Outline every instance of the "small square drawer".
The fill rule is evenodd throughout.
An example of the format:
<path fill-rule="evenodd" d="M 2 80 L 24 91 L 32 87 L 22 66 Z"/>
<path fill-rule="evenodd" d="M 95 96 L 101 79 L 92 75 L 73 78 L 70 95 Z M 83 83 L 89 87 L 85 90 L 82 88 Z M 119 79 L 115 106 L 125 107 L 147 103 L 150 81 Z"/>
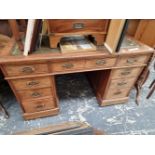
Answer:
<path fill-rule="evenodd" d="M 50 87 L 51 85 L 51 77 L 41 77 L 37 78 L 33 78 L 21 79 L 11 80 L 11 81 L 13 84 L 16 90 L 21 90 L 30 89 L 39 88 L 43 88 Z"/>
<path fill-rule="evenodd" d="M 136 55 L 134 56 L 122 57 L 118 58 L 118 60 L 116 66 L 128 66 L 137 65 L 141 65 L 146 63 L 148 59 L 148 55 Z"/>
<path fill-rule="evenodd" d="M 42 111 L 56 108 L 56 102 L 53 98 L 49 98 L 47 99 L 37 100 L 33 101 L 35 100 L 31 101 L 28 101 L 22 102 L 24 109 L 26 113 L 30 113 Z"/>
<path fill-rule="evenodd" d="M 118 78 L 133 77 L 137 77 L 142 70 L 143 67 L 138 67 L 136 68 L 129 68 L 117 69 L 113 69 L 112 72 L 112 76 L 111 74 L 112 79 Z"/>
<path fill-rule="evenodd" d="M 101 59 L 96 59 L 86 60 L 86 66 L 85 64 L 86 68 L 90 68 L 95 67 L 93 68 L 99 67 L 100 68 L 111 67 L 115 65 L 115 63 L 116 59 L 114 58 L 105 58 Z"/>
<path fill-rule="evenodd" d="M 21 91 L 18 91 L 19 97 L 20 95 L 21 100 L 29 100 L 36 99 L 44 97 L 53 97 L 54 96 L 52 92 L 52 88 L 44 88 L 40 89 L 33 89 Z"/>
<path fill-rule="evenodd" d="M 127 87 L 131 88 L 133 85 L 136 79 L 135 77 L 133 78 L 127 78 L 117 79 L 111 80 L 109 88 L 110 89 L 115 88 L 113 89 L 118 88 L 127 88 Z"/>
<path fill-rule="evenodd" d="M 30 75 L 39 74 L 48 73 L 48 69 L 47 64 L 35 64 L 31 65 L 5 65 L 4 68 L 8 76 L 17 76 Z"/>
<path fill-rule="evenodd" d="M 85 61 L 83 60 L 78 60 L 80 61 L 76 60 L 75 61 L 71 61 L 57 62 L 51 64 L 51 68 L 53 72 L 61 72 L 69 70 L 74 70 L 82 68 L 84 68 Z"/>
<path fill-rule="evenodd" d="M 126 97 L 128 94 L 128 92 L 130 88 L 118 89 L 119 88 L 111 89 L 113 88 L 109 89 L 108 90 L 108 91 L 106 95 L 105 94 L 105 99 L 112 99 Z"/>

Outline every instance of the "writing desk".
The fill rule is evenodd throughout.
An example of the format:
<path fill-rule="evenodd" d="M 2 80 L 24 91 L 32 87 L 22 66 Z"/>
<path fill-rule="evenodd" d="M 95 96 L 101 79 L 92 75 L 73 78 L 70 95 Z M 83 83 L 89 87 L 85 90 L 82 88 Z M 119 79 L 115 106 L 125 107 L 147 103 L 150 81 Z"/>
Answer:
<path fill-rule="evenodd" d="M 43 48 L 30 55 L 26 57 L 22 55 L 21 51 L 18 51 L 14 40 L 11 39 L 7 47 L 0 52 L 0 66 L 4 75 L 15 95 L 23 110 L 23 116 L 25 120 L 58 114 L 59 112 L 59 103 L 56 91 L 55 79 L 55 75 L 72 73 L 83 72 L 87 72 L 89 78 L 95 91 L 96 96 L 98 100 L 99 105 L 103 106 L 127 102 L 129 93 L 131 89 L 134 85 L 138 77 L 143 69 L 147 64 L 153 52 L 153 49 L 147 46 L 140 43 L 138 48 L 122 48 L 119 53 L 115 54 L 110 54 L 108 50 L 104 46 L 100 47 L 94 52 L 75 53 L 71 53 L 63 54 L 57 49 L 51 49 Z"/>

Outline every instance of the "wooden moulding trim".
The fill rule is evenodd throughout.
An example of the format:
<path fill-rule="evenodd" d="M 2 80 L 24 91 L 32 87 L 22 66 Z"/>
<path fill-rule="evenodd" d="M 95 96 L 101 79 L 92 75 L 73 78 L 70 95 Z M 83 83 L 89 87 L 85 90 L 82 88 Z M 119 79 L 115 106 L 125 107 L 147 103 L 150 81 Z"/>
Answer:
<path fill-rule="evenodd" d="M 52 109 L 38 112 L 30 113 L 24 113 L 23 116 L 25 120 L 36 119 L 37 118 L 49 116 L 56 115 L 59 113 L 59 108 L 54 108 L 56 109 Z"/>
<path fill-rule="evenodd" d="M 87 32 L 79 32 L 71 33 L 73 32 L 68 33 L 70 32 L 62 33 L 50 33 L 47 35 L 52 36 L 62 36 L 71 35 L 75 35 L 80 34 L 78 35 L 82 34 L 85 35 L 83 34 L 87 35 L 96 34 L 103 34 L 103 35 L 108 33 L 106 32 L 97 32 L 93 31 L 89 31 Z"/>
<path fill-rule="evenodd" d="M 110 100 L 106 99 L 105 100 L 103 99 L 98 95 L 97 94 L 97 99 L 100 106 L 109 106 L 115 104 L 119 104 L 126 103 L 128 101 L 128 97 L 126 97 L 115 99 L 108 99 Z"/>

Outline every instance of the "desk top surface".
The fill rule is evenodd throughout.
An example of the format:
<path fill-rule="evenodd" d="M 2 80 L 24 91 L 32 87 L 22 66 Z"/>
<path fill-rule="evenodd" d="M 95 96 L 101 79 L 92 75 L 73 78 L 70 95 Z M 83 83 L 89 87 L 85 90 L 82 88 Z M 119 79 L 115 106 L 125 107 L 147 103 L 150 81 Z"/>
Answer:
<path fill-rule="evenodd" d="M 103 46 L 99 46 L 96 51 L 77 52 L 75 53 L 69 52 L 71 53 L 61 53 L 60 49 L 52 49 L 45 47 L 40 48 L 36 51 L 32 53 L 31 52 L 28 56 L 24 56 L 22 52 L 18 49 L 18 47 L 13 38 L 8 38 L 4 37 L 4 41 L 6 46 L 0 47 L 0 63 L 18 62 L 29 61 L 42 61 L 46 60 L 47 61 L 49 60 L 72 59 L 93 58 L 98 57 L 96 58 L 111 57 L 116 57 L 120 55 L 128 55 L 152 53 L 154 52 L 154 49 L 149 47 L 149 46 L 143 44 L 130 38 L 125 37 L 125 39 L 124 39 L 121 47 L 119 53 L 112 54 Z M 1 34 L 0 38 L 2 41 L 2 37 L 3 37 Z M 7 45 L 6 43 L 7 41 Z"/>

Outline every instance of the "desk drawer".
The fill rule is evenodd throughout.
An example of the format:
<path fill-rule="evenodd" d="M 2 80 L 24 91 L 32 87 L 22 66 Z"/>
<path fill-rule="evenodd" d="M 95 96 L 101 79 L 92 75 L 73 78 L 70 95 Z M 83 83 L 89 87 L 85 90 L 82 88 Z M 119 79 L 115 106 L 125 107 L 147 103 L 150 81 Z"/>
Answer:
<path fill-rule="evenodd" d="M 119 78 L 133 77 L 137 77 L 142 70 L 143 67 L 139 67 L 137 68 L 131 68 L 117 69 L 113 69 L 112 72 L 112 76 L 111 74 L 112 79 Z"/>
<path fill-rule="evenodd" d="M 111 80 L 110 84 L 109 89 L 113 89 L 112 88 L 114 89 L 121 88 L 129 88 L 127 87 L 131 88 L 133 85 L 135 81 L 135 77 L 133 78 L 129 78 L 117 79 Z"/>
<path fill-rule="evenodd" d="M 141 65 L 146 63 L 148 59 L 148 55 L 139 55 L 141 56 L 137 55 L 139 56 L 136 55 L 135 56 L 123 57 L 118 58 L 118 60 L 116 66 L 128 66 L 137 65 Z"/>
<path fill-rule="evenodd" d="M 92 68 L 92 67 L 96 68 L 97 67 L 101 68 L 110 67 L 114 66 L 116 59 L 114 58 L 108 58 L 104 59 L 96 59 L 86 60 L 86 66 L 85 64 L 86 68 Z"/>
<path fill-rule="evenodd" d="M 68 19 L 62 20 L 58 19 L 60 20 L 48 20 L 48 24 L 49 30 L 51 33 L 67 33 L 80 32 L 84 31 L 85 32 L 106 32 L 107 30 L 109 20 L 102 19 L 98 20 L 100 19 L 90 19 L 92 20 L 84 19 Z"/>
<path fill-rule="evenodd" d="M 84 60 L 78 60 L 80 61 L 77 60 L 75 61 L 70 61 L 58 62 L 52 63 L 51 68 L 52 66 L 52 71 L 55 72 L 61 72 L 62 71 L 63 72 L 69 70 L 74 70 L 82 68 L 84 68 L 85 62 Z"/>
<path fill-rule="evenodd" d="M 28 113 L 37 112 L 51 109 L 56 108 L 56 104 L 54 99 L 53 98 L 49 98 L 47 99 L 32 101 L 27 102 L 29 101 L 23 102 L 22 102 L 25 112 Z"/>
<path fill-rule="evenodd" d="M 54 96 L 52 92 L 52 89 L 50 88 L 43 88 L 41 89 L 33 89 L 21 91 L 18 91 L 19 97 L 20 95 L 21 100 L 27 100 L 38 99 L 44 97 L 53 97 Z"/>
<path fill-rule="evenodd" d="M 28 75 L 41 74 L 48 73 L 48 68 L 47 64 L 36 64 L 32 65 L 6 65 L 4 68 L 8 76 L 19 76 Z"/>
<path fill-rule="evenodd" d="M 13 83 L 13 84 L 16 90 L 21 90 L 30 89 L 39 88 L 43 88 L 50 87 L 51 85 L 51 77 L 41 77 L 37 78 L 34 78 L 20 79 L 10 81 Z"/>
<path fill-rule="evenodd" d="M 110 88 L 112 89 L 108 89 L 108 91 L 106 95 L 105 94 L 105 99 L 112 99 L 126 97 L 128 94 L 128 92 L 130 88 L 126 88 L 122 89 L 121 87 L 121 89 L 117 88 L 116 89 Z"/>

